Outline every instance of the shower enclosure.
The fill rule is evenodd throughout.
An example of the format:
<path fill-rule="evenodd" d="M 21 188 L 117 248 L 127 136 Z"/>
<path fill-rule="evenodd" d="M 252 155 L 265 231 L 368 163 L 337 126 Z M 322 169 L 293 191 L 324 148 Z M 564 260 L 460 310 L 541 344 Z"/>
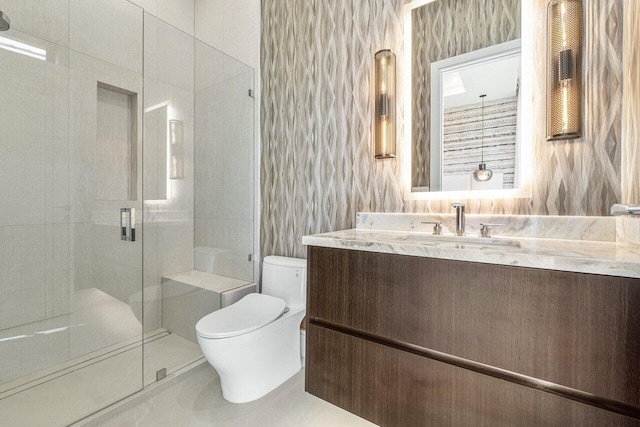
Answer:
<path fill-rule="evenodd" d="M 167 286 L 180 274 L 194 270 L 194 249 L 225 254 L 208 273 L 209 277 L 228 276 L 240 284 L 253 282 L 254 143 L 252 91 L 254 70 L 123 0 L 48 0 L 35 2 L 0 0 L 3 17 L 10 17 L 10 29 L 0 32 L 0 84 L 4 91 L 0 107 L 0 163 L 2 170 L 0 221 L 0 426 L 68 425 L 130 395 L 203 357 L 189 332 L 192 320 L 187 321 L 192 290 Z"/>

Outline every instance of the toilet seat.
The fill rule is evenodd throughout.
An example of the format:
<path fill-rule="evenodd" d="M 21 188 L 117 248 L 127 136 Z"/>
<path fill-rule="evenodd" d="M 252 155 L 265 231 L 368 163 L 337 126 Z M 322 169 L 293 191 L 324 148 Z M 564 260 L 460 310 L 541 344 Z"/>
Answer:
<path fill-rule="evenodd" d="M 200 337 L 213 339 L 220 338 L 226 338 L 241 335 L 260 328 L 270 323 L 276 319 L 285 311 L 286 305 L 285 301 L 279 298 L 264 294 L 252 293 L 244 297 L 239 301 L 229 306 L 216 311 L 202 318 L 196 325 L 196 331 Z"/>

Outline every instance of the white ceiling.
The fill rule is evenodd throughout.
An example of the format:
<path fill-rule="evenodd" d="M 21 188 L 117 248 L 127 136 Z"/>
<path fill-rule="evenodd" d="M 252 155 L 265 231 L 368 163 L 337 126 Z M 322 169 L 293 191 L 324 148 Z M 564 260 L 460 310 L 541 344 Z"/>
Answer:
<path fill-rule="evenodd" d="M 477 103 L 481 102 L 479 96 L 483 94 L 487 95 L 485 101 L 493 100 L 515 96 L 518 81 L 520 74 L 521 62 L 520 55 L 491 62 L 478 64 L 453 71 L 450 71 L 445 74 L 459 73 L 464 89 L 464 93 L 454 94 L 444 97 L 444 107 L 447 108 Z"/>

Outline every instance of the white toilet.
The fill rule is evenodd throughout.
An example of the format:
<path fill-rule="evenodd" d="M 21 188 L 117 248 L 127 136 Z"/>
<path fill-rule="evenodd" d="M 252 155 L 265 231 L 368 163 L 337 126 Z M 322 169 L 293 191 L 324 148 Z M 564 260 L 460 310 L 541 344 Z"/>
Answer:
<path fill-rule="evenodd" d="M 262 294 L 249 294 L 237 302 L 203 317 L 196 325 L 197 339 L 206 358 L 219 374 L 224 398 L 232 403 L 243 403 L 258 399 L 271 391 L 287 380 L 301 369 L 300 325 L 306 313 L 306 260 L 302 259 L 270 256 L 264 259 L 263 265 Z"/>

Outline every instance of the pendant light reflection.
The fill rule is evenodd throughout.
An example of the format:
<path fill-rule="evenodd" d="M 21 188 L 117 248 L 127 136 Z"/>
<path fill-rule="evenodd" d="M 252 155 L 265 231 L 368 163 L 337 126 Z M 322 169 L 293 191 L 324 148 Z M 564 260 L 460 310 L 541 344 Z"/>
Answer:
<path fill-rule="evenodd" d="M 486 168 L 486 164 L 484 162 L 484 99 L 488 95 L 484 94 L 479 96 L 482 100 L 481 109 L 481 129 L 482 127 L 481 136 L 481 155 L 482 157 L 481 164 L 479 164 L 478 170 L 474 171 L 473 176 L 476 181 L 480 182 L 484 182 L 488 181 L 492 178 L 493 174 L 492 170 Z"/>
<path fill-rule="evenodd" d="M 376 52 L 375 57 L 375 118 L 374 122 L 375 154 L 376 159 L 396 158 L 395 126 L 395 96 L 396 82 L 395 78 L 396 58 L 391 50 L 386 49 Z"/>

